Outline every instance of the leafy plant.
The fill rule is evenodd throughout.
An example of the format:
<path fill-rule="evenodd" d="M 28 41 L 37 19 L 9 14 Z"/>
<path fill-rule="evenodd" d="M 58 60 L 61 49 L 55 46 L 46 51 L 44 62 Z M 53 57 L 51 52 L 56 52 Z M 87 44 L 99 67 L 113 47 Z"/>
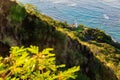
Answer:
<path fill-rule="evenodd" d="M 29 80 L 27 79 L 32 80 L 57 80 L 55 79 L 60 80 L 66 80 L 71 78 L 75 79 L 76 75 L 74 73 L 79 70 L 79 67 L 76 67 L 76 66 L 64 71 L 62 71 L 58 68 L 62 68 L 66 66 L 64 65 L 56 65 L 55 62 L 55 54 L 54 54 L 50 52 L 54 50 L 51 48 L 44 49 L 42 52 L 39 52 L 39 48 L 36 46 L 31 46 L 27 48 L 22 47 L 18 47 L 16 46 L 17 47 L 13 47 L 10 49 L 10 53 L 11 53 L 9 57 L 5 57 L 5 58 L 0 57 L 0 79 L 11 80 L 18 80 L 20 79 Z"/>

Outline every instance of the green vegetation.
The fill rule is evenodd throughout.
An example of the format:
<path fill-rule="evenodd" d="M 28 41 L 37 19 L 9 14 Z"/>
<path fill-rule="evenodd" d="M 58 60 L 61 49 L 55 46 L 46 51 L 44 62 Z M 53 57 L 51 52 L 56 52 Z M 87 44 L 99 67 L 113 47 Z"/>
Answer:
<path fill-rule="evenodd" d="M 71 78 L 75 79 L 76 75 L 75 77 L 74 73 L 79 70 L 79 67 L 74 67 L 70 68 L 67 70 L 62 71 L 61 69 L 66 66 L 64 65 L 56 65 L 55 62 L 55 54 L 54 54 L 50 52 L 54 50 L 51 48 L 49 48 L 45 49 L 41 52 L 40 53 L 38 47 L 34 46 L 31 46 L 27 48 L 21 47 L 12 47 L 10 52 L 11 53 L 9 57 L 5 57 L 5 58 L 0 57 L 0 79 L 9 80 L 17 80 L 22 79 L 26 80 L 30 79 L 39 80 L 66 80 L 70 78 Z"/>
<path fill-rule="evenodd" d="M 27 14 L 24 7 L 19 5 L 13 5 L 11 8 L 10 13 L 10 17 L 12 21 L 12 22 L 17 23 L 21 22 L 26 16 Z"/>
<path fill-rule="evenodd" d="M 43 78 L 48 78 L 48 74 L 50 76 L 56 77 L 56 79 L 64 78 L 68 78 L 68 77 L 72 80 L 68 74 L 69 70 L 73 72 L 75 67 L 73 66 L 79 66 L 81 67 L 80 71 L 76 72 L 75 74 L 77 75 L 76 80 L 119 80 L 120 78 L 120 47 L 119 43 L 117 43 L 113 42 L 110 36 L 105 33 L 105 32 L 98 29 L 89 28 L 81 24 L 77 27 L 79 28 L 69 27 L 71 25 L 66 23 L 68 22 L 63 22 L 55 20 L 50 17 L 43 14 L 38 11 L 36 7 L 30 4 L 22 4 L 20 3 L 19 5 L 14 2 L 9 2 L 9 0 L 4 0 L 7 2 L 1 1 L 5 3 L 10 7 L 6 10 L 0 7 L 3 11 L 2 14 L 6 14 L 6 17 L 0 14 L 1 18 L 0 24 L 0 54 L 5 57 L 6 58 L 1 58 L 1 67 L 0 69 L 2 78 L 6 78 L 9 73 L 10 73 L 10 75 L 8 79 L 11 78 L 25 78 L 26 80 L 26 75 L 32 76 L 27 78 L 34 78 L 32 77 L 37 76 Z M 51 57 L 46 59 L 45 64 L 42 64 L 45 69 L 41 68 L 43 69 L 38 68 L 40 63 L 38 62 L 42 58 L 37 58 L 42 54 L 47 54 L 43 57 L 47 56 L 52 55 Z M 30 48 L 19 47 L 17 47 L 11 48 L 10 54 L 9 52 L 9 47 L 14 45 L 28 47 Z M 39 50 L 41 52 L 37 55 L 38 51 L 37 47 L 29 47 L 30 45 L 34 45 L 39 46 Z M 55 55 L 51 53 L 51 48 L 48 49 L 48 47 L 52 47 L 54 50 Z M 58 66 L 59 64 L 60 65 L 65 63 L 66 67 L 62 66 Z M 26 60 L 30 63 L 25 62 L 24 58 L 28 59 L 30 60 Z M 3 7 L 6 7 L 6 4 L 2 4 L 0 3 Z M 40 74 L 42 70 L 44 70 L 43 71 L 45 75 Z M 26 68 L 28 64 L 29 65 L 31 65 L 27 68 Z M 16 69 L 15 71 L 13 68 L 14 66 Z M 64 77 L 57 77 L 59 76 L 63 75 L 62 76 Z M 21 62 L 19 63 L 15 62 L 17 61 Z M 18 11 L 20 8 L 21 12 Z M 11 51 L 15 50 L 14 53 Z M 19 50 L 21 50 L 19 55 Z M 48 55 L 47 53 L 43 51 L 47 51 Z M 74 68 L 70 69 L 69 68 L 73 67 Z M 10 55 L 9 57 L 8 52 Z M 45 66 L 48 65 L 50 66 Z M 67 72 L 67 77 L 66 75 Z M 24 74 L 25 76 L 22 75 Z M 61 79 L 64 80 L 66 79 Z"/>

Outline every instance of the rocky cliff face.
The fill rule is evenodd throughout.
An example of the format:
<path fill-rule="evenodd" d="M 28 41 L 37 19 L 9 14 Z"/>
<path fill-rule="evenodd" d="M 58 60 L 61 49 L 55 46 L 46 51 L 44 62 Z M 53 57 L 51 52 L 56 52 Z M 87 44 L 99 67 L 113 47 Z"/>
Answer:
<path fill-rule="evenodd" d="M 81 70 L 77 73 L 78 75 L 77 80 L 118 80 L 120 79 L 119 77 L 120 73 L 115 70 L 119 70 L 119 67 L 115 67 L 118 66 L 120 63 L 120 50 L 109 44 L 104 42 L 105 43 L 98 41 L 98 42 L 94 40 L 88 41 L 83 41 L 78 35 L 83 33 L 87 30 L 86 29 L 76 35 L 76 30 L 71 30 L 66 27 L 68 25 L 67 24 L 57 21 L 56 21 L 51 18 L 36 11 L 34 11 L 35 9 L 34 7 L 28 4 L 26 5 L 18 5 L 17 3 L 9 1 L 10 0 L 0 0 L 1 4 L 0 2 L 0 54 L 3 56 L 5 56 L 9 54 L 9 52 L 8 52 L 10 47 L 15 45 L 22 46 L 36 45 L 40 47 L 40 51 L 41 50 L 47 47 L 53 47 L 56 54 L 56 63 L 59 64 L 65 63 L 68 66 L 66 67 L 71 67 L 75 65 L 79 65 L 81 66 Z M 113 67 L 112 67 L 107 64 L 111 62 L 109 61 L 116 63 L 111 65 L 113 65 Z M 86 35 L 88 34 L 83 34 Z"/>
<path fill-rule="evenodd" d="M 13 2 L 12 2 L 8 0 L 1 0 L 0 5 L 0 54 L 3 56 L 7 54 L 9 50 L 10 45 L 6 44 L 7 42 L 7 38 L 8 40 L 9 35 L 12 36 L 11 33 L 12 33 L 9 20 L 8 21 L 8 17 L 10 12 L 10 8 L 12 4 L 13 6 Z"/>

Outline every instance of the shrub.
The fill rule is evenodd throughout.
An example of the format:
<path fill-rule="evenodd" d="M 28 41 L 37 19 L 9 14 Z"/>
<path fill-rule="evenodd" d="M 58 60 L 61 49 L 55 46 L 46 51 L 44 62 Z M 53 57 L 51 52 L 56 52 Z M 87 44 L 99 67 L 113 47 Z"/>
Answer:
<path fill-rule="evenodd" d="M 13 47 L 10 49 L 10 53 L 11 53 L 9 57 L 4 58 L 0 57 L 0 79 L 9 80 L 17 80 L 21 79 L 28 80 L 57 80 L 55 79 L 60 80 L 66 80 L 70 78 L 71 78 L 75 79 L 76 75 L 75 77 L 74 72 L 78 71 L 79 69 L 79 67 L 76 67 L 76 66 L 64 71 L 62 71 L 58 68 L 62 68 L 66 66 L 64 65 L 56 65 L 55 62 L 55 54 L 54 54 L 50 52 L 54 50 L 51 48 L 49 48 L 45 49 L 41 52 L 40 53 L 38 47 L 34 46 L 30 46 L 29 48 L 19 47 Z"/>
<path fill-rule="evenodd" d="M 13 5 L 11 8 L 10 13 L 10 17 L 12 21 L 12 22 L 17 23 L 22 22 L 20 21 L 24 20 L 24 18 L 25 18 L 27 14 L 24 7 L 19 5 Z"/>

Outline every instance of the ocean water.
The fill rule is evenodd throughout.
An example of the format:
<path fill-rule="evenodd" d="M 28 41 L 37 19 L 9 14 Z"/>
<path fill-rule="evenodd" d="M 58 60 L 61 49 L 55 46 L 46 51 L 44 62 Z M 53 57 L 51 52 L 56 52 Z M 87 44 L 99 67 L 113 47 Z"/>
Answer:
<path fill-rule="evenodd" d="M 113 39 L 119 42 L 120 42 L 120 0 L 20 0 L 21 2 L 26 3 L 30 3 L 36 6 L 37 6 L 38 10 L 43 13 L 50 16 L 55 19 L 63 21 L 66 21 L 71 24 L 74 23 L 75 20 L 77 20 L 77 23 L 83 24 L 89 27 L 96 28 L 98 28 L 105 31 L 108 34 L 112 36 Z"/>

